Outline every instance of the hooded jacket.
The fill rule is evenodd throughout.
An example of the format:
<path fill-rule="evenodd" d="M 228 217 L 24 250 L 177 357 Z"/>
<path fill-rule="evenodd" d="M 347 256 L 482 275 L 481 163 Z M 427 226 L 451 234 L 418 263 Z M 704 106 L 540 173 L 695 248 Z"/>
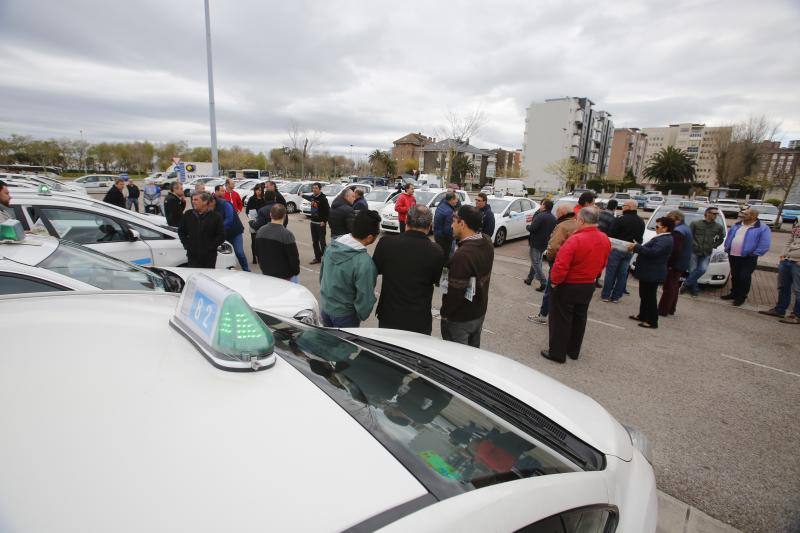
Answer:
<path fill-rule="evenodd" d="M 338 236 L 349 234 L 352 229 L 353 222 L 355 217 L 355 212 L 352 206 L 340 195 L 333 202 L 330 208 L 328 219 L 328 224 L 330 227 L 331 235 Z"/>
<path fill-rule="evenodd" d="M 374 293 L 377 276 L 377 268 L 368 253 L 366 247 L 349 234 L 347 234 L 334 241 L 326 247 L 319 275 L 321 310 L 333 317 L 341 317 L 356 315 L 360 321 L 367 320 L 376 302 Z"/>

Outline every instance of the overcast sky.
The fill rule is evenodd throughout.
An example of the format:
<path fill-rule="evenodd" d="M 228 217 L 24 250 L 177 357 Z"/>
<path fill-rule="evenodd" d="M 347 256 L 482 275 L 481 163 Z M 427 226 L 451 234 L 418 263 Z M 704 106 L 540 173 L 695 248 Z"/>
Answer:
<path fill-rule="evenodd" d="M 526 107 L 533 101 L 562 96 L 586 96 L 612 114 L 616 127 L 650 127 L 685 121 L 719 125 L 762 114 L 782 123 L 783 140 L 800 138 L 799 0 L 644 1 L 608 2 L 563 0 L 502 2 L 436 1 L 329 1 L 210 0 L 218 133 L 220 146 L 243 145 L 260 151 L 285 144 L 290 121 L 320 132 L 321 148 L 332 152 L 361 154 L 390 147 L 393 140 L 413 131 L 433 135 L 447 110 L 465 114 L 480 106 L 488 121 L 472 143 L 480 147 L 521 148 Z M 186 140 L 192 145 L 210 145 L 203 0 L 134 0 L 125 2 L 102 0 L 0 0 L 0 137 L 18 133 L 39 137 L 78 138 L 82 129 L 86 140 Z"/>

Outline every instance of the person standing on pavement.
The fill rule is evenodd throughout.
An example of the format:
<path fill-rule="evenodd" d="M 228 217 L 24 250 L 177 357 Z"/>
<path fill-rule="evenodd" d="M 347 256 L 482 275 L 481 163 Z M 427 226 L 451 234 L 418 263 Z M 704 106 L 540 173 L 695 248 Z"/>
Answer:
<path fill-rule="evenodd" d="M 328 224 L 330 225 L 332 241 L 342 236 L 350 233 L 353 227 L 355 212 L 352 206 L 355 200 L 355 194 L 352 189 L 347 188 L 343 190 L 341 194 L 335 198 L 330 207 L 328 219 Z"/>
<path fill-rule="evenodd" d="M 600 210 L 599 213 L 598 230 L 607 235 L 609 234 L 616 217 L 616 211 L 618 203 L 617 199 L 610 199 L 607 204 L 605 209 Z"/>
<path fill-rule="evenodd" d="M 257 218 L 259 209 L 263 208 L 265 206 L 266 202 L 264 198 L 264 188 L 263 184 L 259 183 L 253 187 L 253 193 L 248 199 L 245 208 L 245 212 L 249 221 L 253 221 Z M 252 264 L 258 264 L 258 258 L 256 250 L 256 238 L 257 230 L 252 227 L 252 225 L 248 224 L 251 240 L 251 252 L 253 259 Z"/>
<path fill-rule="evenodd" d="M 113 186 L 109 188 L 109 189 L 104 197 L 103 202 L 115 205 L 124 209 L 126 208 L 125 198 L 122 191 L 125 186 L 123 179 L 117 178 Z"/>
<path fill-rule="evenodd" d="M 170 191 L 164 201 L 164 210 L 168 226 L 178 227 L 186 207 L 186 199 L 184 195 L 184 190 L 182 184 L 178 182 L 172 182 L 170 186 Z M 196 190 L 195 194 L 199 194 Z"/>
<path fill-rule="evenodd" d="M 180 240 L 187 252 L 188 266 L 192 268 L 215 268 L 217 256 L 217 249 L 225 240 L 225 233 L 222 219 L 213 207 L 214 200 L 210 194 L 203 192 L 192 195 L 192 209 L 186 212 L 179 221 L 178 232 Z"/>
<path fill-rule="evenodd" d="M 667 277 L 664 283 L 662 294 L 659 304 L 659 315 L 664 317 L 675 314 L 681 285 L 681 278 L 687 275 L 690 266 L 693 243 L 693 238 L 691 230 L 684 222 L 684 216 L 678 209 L 670 212 L 667 216 L 675 222 L 673 233 L 673 250 L 668 265 Z"/>
<path fill-rule="evenodd" d="M 435 211 L 433 225 L 434 241 L 442 248 L 446 262 L 449 258 L 452 250 L 453 238 L 452 222 L 458 200 L 456 192 L 446 192 L 442 201 L 440 201 Z"/>
<path fill-rule="evenodd" d="M 576 217 L 573 210 L 567 204 L 561 204 L 556 209 L 556 226 L 553 230 L 550 236 L 545 254 L 545 258 L 549 261 L 551 265 L 555 262 L 556 257 L 559 250 L 563 244 L 578 228 Z M 544 291 L 539 313 L 536 315 L 529 315 L 528 320 L 543 324 L 547 323 L 547 319 L 549 312 L 549 304 L 552 287 L 549 276 Z"/>
<path fill-rule="evenodd" d="M 575 360 L 579 358 L 588 316 L 588 310 L 595 288 L 595 280 L 605 266 L 611 247 L 608 237 L 597 229 L 599 214 L 597 208 L 582 208 L 577 215 L 577 229 L 564 243 L 559 250 L 550 274 L 552 293 L 549 303 L 549 348 L 540 352 L 543 357 L 563 364 L 568 356 Z"/>
<path fill-rule="evenodd" d="M 632 257 L 630 252 L 612 248 L 606 267 L 601 299 L 606 302 L 618 303 L 626 290 L 629 268 Z M 637 211 L 638 205 L 636 200 L 626 200 L 623 204 L 622 213 L 620 217 L 615 218 L 610 230 L 609 237 L 632 243 L 642 243 L 645 229 L 645 223 L 639 216 Z"/>
<path fill-rule="evenodd" d="M 288 229 L 283 226 L 283 220 L 286 215 L 286 209 L 282 204 L 274 203 L 270 210 L 270 222 L 259 229 L 255 236 L 256 250 L 263 274 L 286 280 L 290 280 L 294 277 L 299 275 L 300 270 L 299 263 L 299 254 L 294 235 Z"/>
<path fill-rule="evenodd" d="M 244 207 L 243 202 L 239 194 L 234 190 L 235 186 L 234 180 L 230 178 L 226 178 L 225 184 L 222 197 L 226 200 L 231 203 L 233 207 L 236 214 L 240 213 Z"/>
<path fill-rule="evenodd" d="M 547 285 L 547 278 L 544 274 L 542 266 L 543 255 L 547 247 L 547 243 L 557 223 L 555 216 L 552 213 L 553 204 L 552 200 L 544 200 L 539 209 L 535 214 L 531 222 L 526 228 L 529 232 L 528 238 L 530 249 L 531 266 L 527 277 L 523 282 L 529 286 L 535 278 L 540 284 L 536 291 L 543 293 Z"/>
<path fill-rule="evenodd" d="M 791 228 L 791 237 L 784 246 L 778 268 L 778 299 L 776 305 L 771 309 L 758 312 L 766 315 L 780 317 L 780 322 L 792 324 L 800 324 L 800 221 L 796 220 Z M 795 297 L 795 304 L 792 312 L 788 316 L 784 316 L 791 303 L 792 293 Z"/>
<path fill-rule="evenodd" d="M 223 220 L 226 240 L 231 243 L 242 270 L 249 272 L 249 268 L 243 245 L 243 237 L 244 227 L 238 215 L 229 201 L 225 199 L 225 191 L 222 185 L 215 186 L 216 206 L 216 211 Z"/>
<path fill-rule="evenodd" d="M 312 185 L 312 195 L 310 199 L 310 227 L 314 257 L 310 264 L 320 264 L 326 247 L 326 225 L 328 221 L 329 213 L 329 205 L 326 195 L 321 192 L 321 183 L 316 183 Z"/>
<path fill-rule="evenodd" d="M 491 206 L 488 202 L 488 196 L 484 193 L 478 193 L 475 199 L 475 206 L 481 210 L 483 218 L 482 233 L 491 239 L 493 238 L 495 227 L 495 218 Z"/>
<path fill-rule="evenodd" d="M 359 327 L 360 323 L 368 318 L 376 301 L 374 293 L 377 275 L 377 268 L 367 252 L 367 247 L 374 242 L 380 232 L 380 215 L 374 210 L 360 211 L 353 221 L 352 232 L 342 236 L 335 240 L 326 248 L 320 270 L 320 303 L 322 324 L 327 327 Z"/>
<path fill-rule="evenodd" d="M 431 305 L 434 285 L 440 280 L 445 257 L 440 247 L 430 241 L 427 236 L 431 229 L 433 216 L 429 208 L 423 205 L 413 205 L 408 212 L 406 232 L 397 236 L 384 236 L 378 243 L 373 254 L 373 259 L 379 275 L 383 275 L 380 295 L 376 311 L 380 328 L 400 329 L 430 335 L 432 331 Z"/>
<path fill-rule="evenodd" d="M 126 208 L 139 212 L 139 205 L 140 190 L 138 186 L 130 179 L 127 185 L 127 189 L 128 195 L 126 201 Z"/>
<path fill-rule="evenodd" d="M 690 272 L 681 289 L 681 293 L 689 291 L 693 297 L 699 296 L 699 288 L 698 281 L 707 270 L 714 250 L 722 243 L 725 237 L 725 228 L 716 221 L 720 211 L 716 206 L 706 208 L 703 219 L 694 221 L 690 226 L 692 234 L 692 256 L 689 268 Z"/>
<path fill-rule="evenodd" d="M 728 232 L 724 245 L 725 250 L 728 254 L 731 269 L 731 291 L 720 298 L 724 300 L 732 300 L 733 306 L 741 306 L 748 296 L 751 284 L 751 277 L 756 268 L 758 257 L 762 256 L 769 251 L 771 243 L 771 232 L 768 225 L 762 223 L 758 219 L 759 212 L 753 208 L 748 208 L 742 214 L 741 220 L 733 225 Z"/>
<path fill-rule="evenodd" d="M 398 195 L 395 205 L 395 210 L 398 214 L 399 228 L 401 234 L 405 231 L 407 216 L 409 208 L 417 202 L 413 194 L 414 190 L 414 187 L 412 183 L 407 183 L 404 187 L 404 192 Z"/>
<path fill-rule="evenodd" d="M 668 271 L 667 264 L 673 252 L 674 227 L 675 221 L 667 216 L 659 218 L 656 222 L 656 236 L 645 244 L 632 243 L 629 247 L 629 251 L 637 253 L 635 275 L 639 281 L 639 287 L 640 305 L 638 314 L 628 317 L 639 322 L 639 327 L 654 329 L 658 327 L 659 313 L 658 314 L 657 294 L 658 286 L 667 279 Z"/>
<path fill-rule="evenodd" d="M 479 348 L 482 328 L 488 304 L 489 291 L 494 255 L 494 248 L 491 240 L 481 233 L 482 215 L 478 208 L 468 205 L 463 205 L 452 218 L 452 228 L 454 237 L 458 240 L 458 247 L 448 263 L 446 283 L 443 274 L 440 284 L 442 290 L 441 323 L 441 333 L 442 339 L 468 345 Z"/>

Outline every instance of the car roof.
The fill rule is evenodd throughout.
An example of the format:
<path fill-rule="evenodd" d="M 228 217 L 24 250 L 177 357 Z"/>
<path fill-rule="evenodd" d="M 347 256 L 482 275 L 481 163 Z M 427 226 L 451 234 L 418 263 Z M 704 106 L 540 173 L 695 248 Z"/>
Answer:
<path fill-rule="evenodd" d="M 179 299 L 171 294 L 95 292 L 0 297 L 0 335 L 5 340 L 0 372 L 0 414 L 6 434 L 0 442 L 0 457 L 4 457 L 0 493 L 5 509 L 3 523 L 12 530 L 54 530 L 72 526 L 87 531 L 191 530 L 195 531 L 344 530 L 374 515 L 427 495 L 427 491 L 385 448 L 308 379 L 279 357 L 272 368 L 259 372 L 225 372 L 209 364 L 196 347 L 168 324 Z M 135 343 L 119 342 L 122 331 L 143 331 Z M 86 326 L 92 323 L 90 343 Z"/>

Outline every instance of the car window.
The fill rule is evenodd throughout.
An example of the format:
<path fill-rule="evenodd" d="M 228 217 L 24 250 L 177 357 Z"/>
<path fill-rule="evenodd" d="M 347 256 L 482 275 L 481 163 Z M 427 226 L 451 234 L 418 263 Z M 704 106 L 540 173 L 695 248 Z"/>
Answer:
<path fill-rule="evenodd" d="M 28 277 L 9 273 L 0 273 L 0 295 L 19 294 L 42 292 L 62 291 L 68 289 L 64 287 Z"/>
<path fill-rule="evenodd" d="M 159 276 L 149 271 L 131 264 L 73 244 L 61 242 L 55 251 L 37 266 L 69 277 L 104 290 L 147 290 L 163 292 L 165 289 L 163 279 Z"/>
<path fill-rule="evenodd" d="M 127 222 L 128 226 L 139 233 L 142 240 L 164 240 L 169 238 L 169 237 L 160 232 L 133 223 Z"/>
<path fill-rule="evenodd" d="M 532 201 L 527 199 L 523 199 L 522 201 L 521 199 L 523 211 L 524 210 L 530 210 L 535 209 L 535 205 Z"/>
<path fill-rule="evenodd" d="M 385 201 L 391 193 L 391 191 L 385 190 L 379 191 L 372 191 L 365 194 L 365 199 L 368 201 Z"/>
<path fill-rule="evenodd" d="M 421 191 L 415 190 L 413 194 L 417 203 L 422 205 L 426 205 L 438 194 L 430 191 Z M 437 193 L 443 197 L 445 193 Z M 399 193 L 395 198 L 395 202 L 398 197 L 399 197 Z"/>
<path fill-rule="evenodd" d="M 552 516 L 520 529 L 514 533 L 612 533 L 616 528 L 616 512 L 608 508 L 596 507 L 587 507 L 572 510 Z"/>
<path fill-rule="evenodd" d="M 800 205 L 796 204 L 787 204 L 784 206 L 784 210 L 800 210 Z"/>
<path fill-rule="evenodd" d="M 446 193 L 439 193 L 434 199 L 432 203 L 432 207 L 436 207 L 443 199 Z"/>
<path fill-rule="evenodd" d="M 108 217 L 99 214 L 63 208 L 52 208 L 48 207 L 40 209 L 44 216 L 48 219 L 60 238 L 81 244 L 92 244 L 104 242 L 118 242 L 127 240 L 125 232 L 120 224 Z"/>
<path fill-rule="evenodd" d="M 522 206 L 522 204 L 520 200 L 515 200 L 511 205 L 509 209 L 509 213 L 512 211 L 520 212 L 523 211 Z"/>
<path fill-rule="evenodd" d="M 509 204 L 509 201 L 501 199 L 489 198 L 488 203 L 495 214 L 502 214 L 505 209 Z"/>
<path fill-rule="evenodd" d="M 319 328 L 286 323 L 262 313 L 262 318 L 274 332 L 276 353 L 296 368 L 356 420 L 439 499 L 487 486 L 521 478 L 578 471 L 578 467 L 540 442 L 519 432 L 508 423 L 413 371 L 377 354 Z"/>

